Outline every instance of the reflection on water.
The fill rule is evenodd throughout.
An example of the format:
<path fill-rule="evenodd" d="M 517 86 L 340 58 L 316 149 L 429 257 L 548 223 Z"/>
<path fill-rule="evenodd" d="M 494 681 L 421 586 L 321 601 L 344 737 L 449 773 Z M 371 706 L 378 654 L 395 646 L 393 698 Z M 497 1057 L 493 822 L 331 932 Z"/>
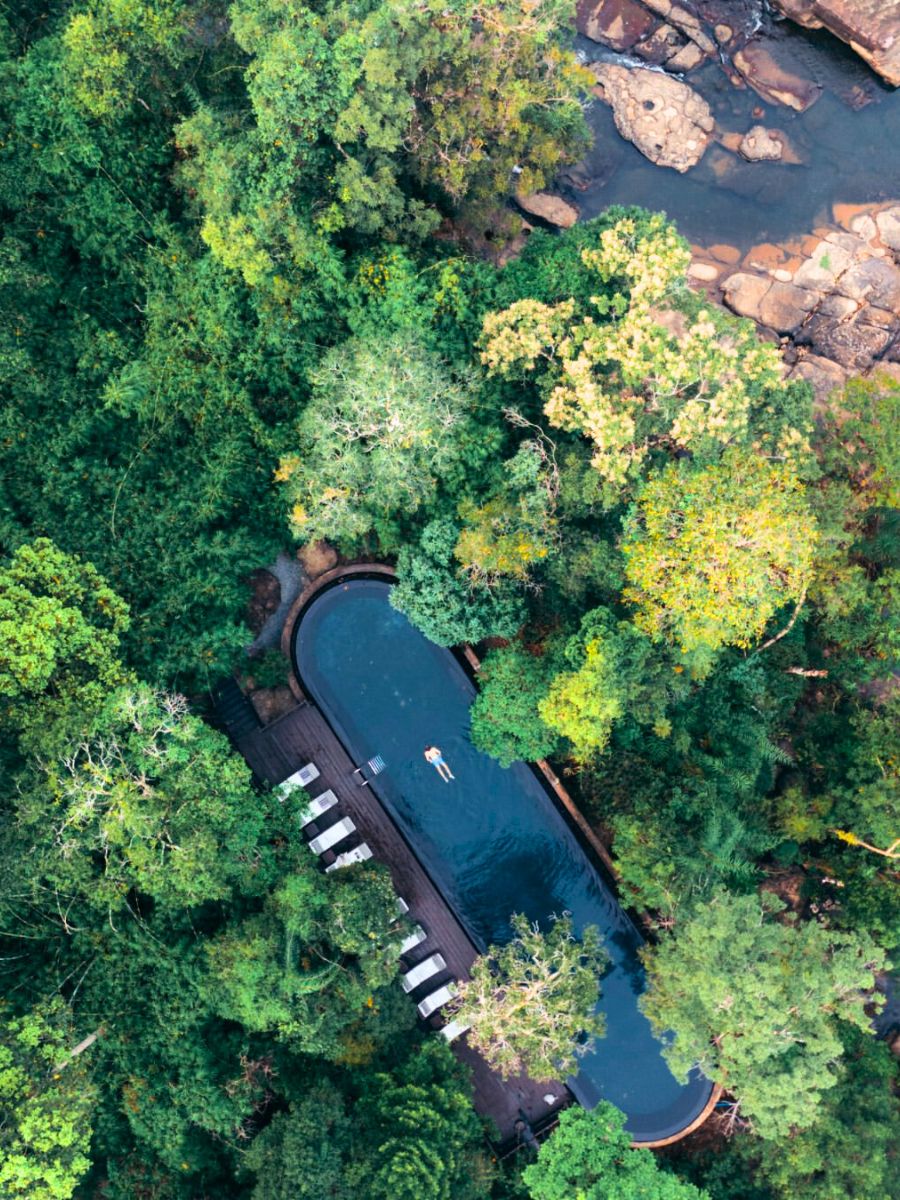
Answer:
<path fill-rule="evenodd" d="M 900 198 L 900 93 L 886 85 L 850 49 L 826 33 L 799 30 L 788 24 L 768 24 L 768 33 L 777 33 L 780 48 L 799 73 L 823 86 L 822 96 L 804 113 L 763 101 L 751 88 L 735 88 L 718 65 L 711 63 L 685 77 L 687 82 L 705 97 L 721 130 L 745 133 L 754 123 L 785 131 L 804 164 L 749 163 L 713 142 L 699 164 L 684 175 L 654 166 L 616 132 L 610 108 L 596 100 L 586 114 L 595 136 L 594 149 L 571 175 L 592 181 L 586 191 L 577 190 L 562 180 L 561 192 L 580 206 L 584 218 L 595 216 L 611 204 L 634 204 L 665 211 L 689 240 L 703 244 L 728 243 L 743 249 L 763 241 L 781 241 L 806 232 L 830 217 L 833 203 L 869 203 Z M 632 61 L 582 37 L 576 47 L 585 60 Z"/>
<path fill-rule="evenodd" d="M 449 652 L 431 644 L 389 605 L 387 583 L 358 579 L 320 594 L 304 614 L 295 651 L 300 677 L 357 762 L 380 753 L 387 765 L 372 785 L 478 946 L 509 941 L 511 913 L 519 912 L 544 925 L 554 913 L 571 912 L 576 931 L 592 923 L 600 927 L 611 962 L 604 975 L 601 1005 L 607 1019 L 607 1034 L 585 1058 L 572 1090 L 588 1105 L 606 1097 L 627 1114 L 629 1131 L 640 1140 L 650 1141 L 681 1130 L 703 1108 L 711 1086 L 700 1076 L 684 1086 L 674 1079 L 636 999 L 643 987 L 639 934 L 591 863 L 533 772 L 521 762 L 506 769 L 474 748 L 469 738 L 469 712 L 474 688 Z M 447 785 L 424 759 L 425 745 L 438 745 L 457 779 Z"/>

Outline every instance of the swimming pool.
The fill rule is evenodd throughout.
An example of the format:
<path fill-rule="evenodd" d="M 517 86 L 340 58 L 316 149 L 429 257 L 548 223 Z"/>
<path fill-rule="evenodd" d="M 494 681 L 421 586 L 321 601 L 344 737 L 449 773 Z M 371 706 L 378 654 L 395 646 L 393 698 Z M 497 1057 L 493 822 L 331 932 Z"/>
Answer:
<path fill-rule="evenodd" d="M 299 679 L 357 763 L 379 754 L 387 766 L 372 784 L 380 799 L 479 948 L 509 939 L 511 913 L 523 911 L 530 920 L 546 921 L 551 914 L 570 911 L 576 927 L 599 925 L 612 961 L 603 978 L 601 1003 L 608 1033 L 583 1060 L 569 1087 L 587 1108 L 605 1098 L 627 1113 L 627 1128 L 636 1141 L 657 1141 L 681 1131 L 701 1112 L 711 1093 L 711 1083 L 697 1072 L 683 1085 L 671 1075 L 648 1023 L 636 1005 L 644 979 L 637 953 L 642 939 L 531 768 L 519 762 L 507 770 L 474 748 L 469 739 L 469 710 L 476 689 L 452 653 L 431 643 L 389 604 L 389 582 L 359 576 L 338 582 L 314 595 L 295 626 L 292 651 Z M 422 755 L 426 744 L 438 745 L 456 778 L 446 784 Z"/>

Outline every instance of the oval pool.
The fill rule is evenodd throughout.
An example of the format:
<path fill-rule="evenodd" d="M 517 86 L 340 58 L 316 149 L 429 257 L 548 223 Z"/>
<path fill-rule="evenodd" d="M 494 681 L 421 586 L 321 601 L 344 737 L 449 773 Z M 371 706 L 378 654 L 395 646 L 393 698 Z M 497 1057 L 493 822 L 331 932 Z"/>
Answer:
<path fill-rule="evenodd" d="M 507 769 L 474 748 L 469 738 L 469 710 L 476 689 L 451 652 L 429 642 L 389 602 L 390 584 L 381 579 L 354 577 L 333 584 L 312 597 L 293 630 L 293 658 L 298 677 L 356 763 L 380 754 L 386 765 L 372 787 L 479 948 L 509 939 L 511 913 L 524 912 L 530 920 L 545 921 L 552 913 L 571 912 L 577 929 L 595 923 L 603 934 L 612 963 L 603 976 L 601 1004 L 608 1030 L 567 1085 L 586 1108 L 605 1098 L 627 1114 L 627 1128 L 636 1141 L 651 1142 L 678 1134 L 703 1110 L 712 1084 L 697 1072 L 683 1085 L 671 1075 L 649 1024 L 636 1005 L 644 977 L 637 953 L 643 941 L 532 769 L 520 762 Z M 426 744 L 439 745 L 456 778 L 446 784 L 422 755 Z"/>

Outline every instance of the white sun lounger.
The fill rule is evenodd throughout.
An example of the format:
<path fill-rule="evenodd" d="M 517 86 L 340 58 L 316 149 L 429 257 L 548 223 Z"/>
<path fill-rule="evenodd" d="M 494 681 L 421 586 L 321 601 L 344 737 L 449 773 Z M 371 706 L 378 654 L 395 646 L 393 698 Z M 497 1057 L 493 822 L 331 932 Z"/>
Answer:
<path fill-rule="evenodd" d="M 303 809 L 298 814 L 298 820 L 301 827 L 306 825 L 333 807 L 338 803 L 338 799 L 333 791 L 329 789 L 314 799 Z"/>
<path fill-rule="evenodd" d="M 398 956 L 405 955 L 427 938 L 427 933 L 420 925 L 416 925 L 412 932 L 401 942 L 398 952 Z"/>
<path fill-rule="evenodd" d="M 431 955 L 422 962 L 401 977 L 401 985 L 406 994 L 412 991 L 419 985 L 446 968 L 446 962 L 440 954 L 436 953 Z"/>
<path fill-rule="evenodd" d="M 355 824 L 348 816 L 340 820 L 309 842 L 309 846 L 313 853 L 319 855 L 330 849 L 347 836 L 356 830 Z"/>
<path fill-rule="evenodd" d="M 451 1043 L 467 1031 L 470 1027 L 469 1023 L 462 1021 L 458 1019 L 454 1019 L 439 1030 L 440 1034 L 445 1038 L 448 1043 Z"/>
<path fill-rule="evenodd" d="M 282 802 L 292 791 L 307 786 L 320 776 L 320 772 L 314 763 L 308 763 L 295 772 L 281 783 L 274 790 Z"/>
<path fill-rule="evenodd" d="M 398 913 L 405 916 L 409 911 L 409 907 L 406 901 L 402 897 L 398 896 L 396 898 L 396 905 Z"/>
<path fill-rule="evenodd" d="M 372 851 L 366 843 L 362 843 L 356 847 L 337 856 L 334 862 L 326 868 L 326 873 L 330 873 L 342 868 L 365 861 L 372 858 Z"/>
<path fill-rule="evenodd" d="M 455 984 L 451 982 L 443 986 L 423 999 L 417 1006 L 420 1018 L 426 1019 L 455 996 L 458 990 Z"/>

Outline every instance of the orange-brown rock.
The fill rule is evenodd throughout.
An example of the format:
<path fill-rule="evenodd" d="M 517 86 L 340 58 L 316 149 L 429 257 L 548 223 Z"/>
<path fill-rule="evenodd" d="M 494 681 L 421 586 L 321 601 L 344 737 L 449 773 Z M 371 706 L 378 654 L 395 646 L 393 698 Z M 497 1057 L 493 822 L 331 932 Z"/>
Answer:
<path fill-rule="evenodd" d="M 576 9 L 576 29 L 584 36 L 620 51 L 628 50 L 648 34 L 655 23 L 655 19 L 645 6 L 634 0 L 580 0 Z"/>
<path fill-rule="evenodd" d="M 790 334 L 795 332 L 803 323 L 821 298 L 821 294 L 786 282 L 775 281 L 763 297 L 759 307 L 761 323 L 781 334 Z"/>
<path fill-rule="evenodd" d="M 728 265 L 735 265 L 741 260 L 741 252 L 736 247 L 726 244 L 713 244 L 709 249 L 709 254 L 718 261 Z"/>
<path fill-rule="evenodd" d="M 809 108 L 820 96 L 822 89 L 818 84 L 792 71 L 777 61 L 771 50 L 759 42 L 751 42 L 733 56 L 732 62 L 746 81 L 764 100 L 785 105 L 801 112 Z"/>
<path fill-rule="evenodd" d="M 832 206 L 833 220 L 845 229 L 849 231 L 851 228 L 850 222 L 860 214 L 867 214 L 871 212 L 873 206 L 870 204 L 858 204 L 836 203 Z"/>
<path fill-rule="evenodd" d="M 746 272 L 737 272 L 726 279 L 723 284 L 723 294 L 726 303 L 737 315 L 759 321 L 761 302 L 774 284 L 770 278 Z"/>
<path fill-rule="evenodd" d="M 900 0 L 775 0 L 776 6 L 787 16 L 807 28 L 825 27 L 833 34 L 845 42 L 871 65 L 873 69 L 894 86 L 900 85 Z"/>
<path fill-rule="evenodd" d="M 743 263 L 745 267 L 767 270 L 780 266 L 785 262 L 787 256 L 781 247 L 772 243 L 761 243 L 751 248 L 744 257 Z"/>
<path fill-rule="evenodd" d="M 325 541 L 315 541 L 302 546 L 297 552 L 296 556 L 309 579 L 314 579 L 336 566 L 338 559 L 337 551 Z"/>

